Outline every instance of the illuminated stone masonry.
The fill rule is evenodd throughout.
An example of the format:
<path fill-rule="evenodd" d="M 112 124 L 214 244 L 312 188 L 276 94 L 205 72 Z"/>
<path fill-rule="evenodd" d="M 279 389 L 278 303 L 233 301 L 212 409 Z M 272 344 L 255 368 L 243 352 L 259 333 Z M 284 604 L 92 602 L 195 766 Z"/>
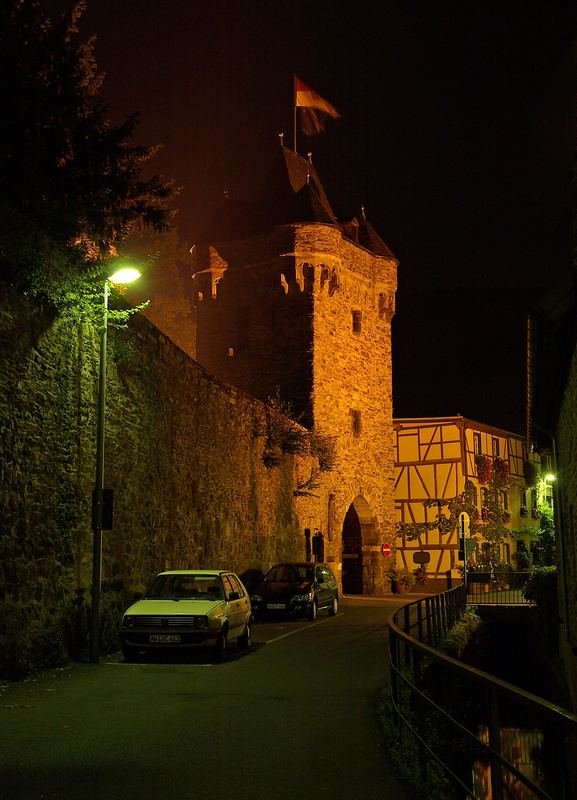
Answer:
<path fill-rule="evenodd" d="M 337 459 L 334 471 L 325 474 L 318 490 L 325 557 L 332 562 L 345 591 L 370 593 L 388 590 L 380 547 L 384 540 L 394 543 L 394 466 L 392 420 L 391 323 L 395 305 L 397 261 L 366 220 L 364 213 L 349 223 L 337 223 L 312 164 L 283 148 L 277 161 L 276 181 L 270 178 L 262 201 L 240 225 L 230 205 L 193 249 L 193 284 L 197 309 L 197 358 L 209 371 L 264 401 L 277 395 L 305 426 L 335 438 Z M 314 524 L 303 503 L 299 514 L 303 530 Z M 268 217 L 259 210 L 273 208 Z"/>

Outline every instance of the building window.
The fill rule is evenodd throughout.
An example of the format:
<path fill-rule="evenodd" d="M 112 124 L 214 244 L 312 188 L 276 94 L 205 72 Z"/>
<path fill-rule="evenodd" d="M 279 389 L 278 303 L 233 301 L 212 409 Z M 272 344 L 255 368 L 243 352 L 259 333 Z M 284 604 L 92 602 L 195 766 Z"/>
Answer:
<path fill-rule="evenodd" d="M 475 455 L 480 454 L 481 454 L 481 434 L 479 433 L 474 433 L 473 435 L 473 439 L 474 453 Z"/>
<path fill-rule="evenodd" d="M 350 413 L 351 417 L 351 424 L 353 436 L 358 437 L 361 435 L 362 430 L 361 415 L 361 411 L 352 409 Z"/>
<path fill-rule="evenodd" d="M 228 347 L 228 350 L 227 355 L 230 357 L 234 357 L 235 354 L 234 349 L 233 347 Z"/>
<path fill-rule="evenodd" d="M 362 312 L 358 310 L 352 310 L 352 329 L 354 333 L 360 333 L 362 326 Z"/>
<path fill-rule="evenodd" d="M 509 509 L 509 496 L 508 492 L 503 492 L 502 495 L 503 509 L 506 511 L 510 510 Z"/>
<path fill-rule="evenodd" d="M 494 458 L 499 457 L 500 453 L 499 448 L 499 439 L 494 437 L 492 439 L 492 454 Z"/>

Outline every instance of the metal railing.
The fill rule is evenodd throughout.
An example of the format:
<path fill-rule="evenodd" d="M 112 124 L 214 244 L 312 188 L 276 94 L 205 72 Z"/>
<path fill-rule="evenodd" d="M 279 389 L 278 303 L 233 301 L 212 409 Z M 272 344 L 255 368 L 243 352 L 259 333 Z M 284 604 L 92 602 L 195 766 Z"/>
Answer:
<path fill-rule="evenodd" d="M 393 718 L 401 743 L 408 733 L 411 744 L 416 748 L 421 780 L 426 783 L 434 777 L 447 785 L 447 793 L 438 796 L 482 800 L 510 800 L 514 798 L 552 800 L 568 800 L 573 797 L 577 776 L 571 773 L 577 763 L 577 717 L 564 709 L 479 670 L 470 667 L 437 650 L 453 625 L 458 622 L 465 610 L 467 598 L 464 587 L 460 586 L 442 594 L 421 598 L 400 608 L 389 620 L 390 671 Z"/>
<path fill-rule="evenodd" d="M 511 572 L 467 572 L 467 598 L 469 603 L 480 605 L 529 605 L 530 603 L 524 596 L 524 590 L 530 576 L 530 572 L 509 571 Z"/>

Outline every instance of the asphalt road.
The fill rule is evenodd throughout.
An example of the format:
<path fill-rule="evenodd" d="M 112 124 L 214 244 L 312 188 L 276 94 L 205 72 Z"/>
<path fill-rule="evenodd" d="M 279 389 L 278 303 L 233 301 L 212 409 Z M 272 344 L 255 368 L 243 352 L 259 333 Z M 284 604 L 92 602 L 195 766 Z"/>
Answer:
<path fill-rule="evenodd" d="M 145 800 L 161 798 L 205 800 L 296 800 L 331 797 L 355 800 L 408 800 L 410 792 L 395 780 L 380 733 L 377 705 L 388 681 L 385 620 L 399 604 L 388 600 L 363 599 L 345 601 L 334 619 L 322 614 L 316 622 L 268 622 L 255 625 L 253 650 L 243 654 L 231 643 L 227 662 L 213 665 L 205 658 L 149 659 L 144 663 L 124 664 L 121 657 L 103 658 L 100 665 L 76 664 L 25 682 L 2 687 L 0 695 L 0 796 L 5 800 Z"/>

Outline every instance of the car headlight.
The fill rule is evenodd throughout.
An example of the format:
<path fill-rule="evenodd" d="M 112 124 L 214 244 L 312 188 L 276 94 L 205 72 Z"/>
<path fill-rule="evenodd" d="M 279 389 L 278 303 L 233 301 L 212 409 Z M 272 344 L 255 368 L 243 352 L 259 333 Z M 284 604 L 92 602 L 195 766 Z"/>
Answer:
<path fill-rule="evenodd" d="M 205 629 L 208 625 L 208 621 L 206 617 L 204 616 L 199 616 L 195 618 L 195 624 L 197 628 L 201 629 Z"/>
<path fill-rule="evenodd" d="M 313 595 L 312 591 L 307 593 L 303 593 L 294 595 L 291 599 L 291 602 L 309 602 L 313 599 Z"/>
<path fill-rule="evenodd" d="M 260 604 L 262 601 L 262 597 L 259 595 L 252 595 L 250 599 L 251 599 L 251 603 L 258 604 Z"/>
<path fill-rule="evenodd" d="M 130 628 L 134 626 L 134 618 L 131 616 L 125 616 L 123 620 L 123 625 L 126 627 Z"/>

